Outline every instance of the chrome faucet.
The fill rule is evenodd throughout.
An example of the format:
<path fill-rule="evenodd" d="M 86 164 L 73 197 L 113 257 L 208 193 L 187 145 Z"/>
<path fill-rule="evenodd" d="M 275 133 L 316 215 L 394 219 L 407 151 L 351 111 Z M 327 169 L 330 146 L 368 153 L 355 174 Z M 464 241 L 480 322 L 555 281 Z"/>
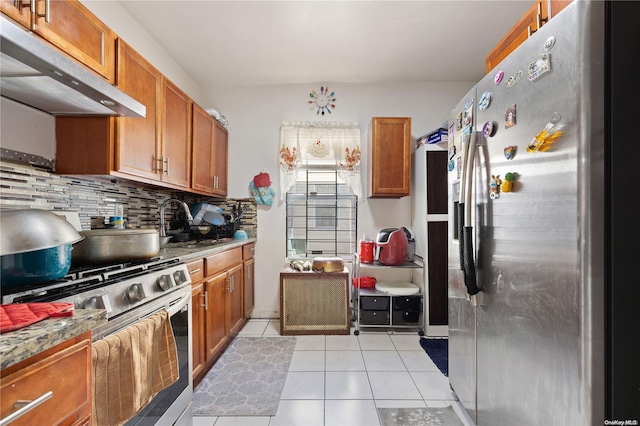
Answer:
<path fill-rule="evenodd" d="M 186 215 L 187 221 L 191 224 L 193 220 L 190 210 L 187 204 L 184 202 L 175 198 L 166 199 L 162 204 L 160 208 L 160 237 L 166 237 L 165 218 L 165 209 L 168 204 L 173 203 L 178 203 L 178 205 L 183 207 Z"/>

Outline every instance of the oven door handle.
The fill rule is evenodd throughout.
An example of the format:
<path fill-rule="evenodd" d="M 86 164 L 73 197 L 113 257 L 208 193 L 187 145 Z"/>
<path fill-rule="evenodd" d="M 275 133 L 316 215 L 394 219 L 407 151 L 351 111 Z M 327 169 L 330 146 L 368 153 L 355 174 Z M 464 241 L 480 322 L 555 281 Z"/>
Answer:
<path fill-rule="evenodd" d="M 179 301 L 172 304 L 167 310 L 169 314 L 169 318 L 176 314 L 180 312 L 182 312 L 186 309 L 188 309 L 188 302 L 189 304 L 191 297 L 191 293 L 187 291 Z"/>

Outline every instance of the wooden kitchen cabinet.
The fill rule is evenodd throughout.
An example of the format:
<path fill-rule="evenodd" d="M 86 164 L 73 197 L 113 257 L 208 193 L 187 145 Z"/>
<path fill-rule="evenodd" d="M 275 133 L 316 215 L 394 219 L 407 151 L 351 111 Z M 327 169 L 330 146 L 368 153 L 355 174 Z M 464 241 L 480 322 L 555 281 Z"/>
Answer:
<path fill-rule="evenodd" d="M 146 118 L 114 117 L 56 117 L 56 171 L 60 174 L 78 174 L 109 175 L 170 188 L 184 190 L 190 188 L 191 174 L 191 122 L 192 100 L 127 44 L 119 39 L 117 84 L 123 91 L 146 106 Z"/>
<path fill-rule="evenodd" d="M 369 186 L 369 198 L 398 198 L 410 195 L 411 169 L 411 117 L 374 117 L 372 121 L 371 132 L 369 140 L 369 159 L 368 164 Z"/>
<path fill-rule="evenodd" d="M 36 13 L 31 12 L 30 3 L 22 0 L 0 0 L 0 10 L 5 14 L 92 70 L 110 82 L 114 83 L 115 71 L 115 33 L 77 0 L 30 0 L 35 2 Z M 49 15 L 49 23 L 45 18 L 45 13 Z"/>
<path fill-rule="evenodd" d="M 194 378 L 201 372 L 206 361 L 204 340 L 205 334 L 206 298 L 204 288 L 204 259 L 197 259 L 186 264 L 192 284 L 192 373 Z"/>
<path fill-rule="evenodd" d="M 13 406 L 20 401 L 31 401 L 52 391 L 51 397 L 11 423 L 12 426 L 44 424 L 69 425 L 91 424 L 92 408 L 92 375 L 91 332 L 88 331 L 29 359 L 3 370 L 0 388 L 0 418 L 4 419 L 17 409 Z"/>
<path fill-rule="evenodd" d="M 164 113 L 162 117 L 161 148 L 161 158 L 163 159 L 161 179 L 180 187 L 189 188 L 191 183 L 191 165 L 192 109 L 193 101 L 175 85 L 167 79 L 163 79 L 164 101 Z"/>
<path fill-rule="evenodd" d="M 193 360 L 193 373 L 194 386 L 197 385 L 246 322 L 245 311 L 244 271 L 245 263 L 243 258 L 244 246 L 216 253 L 201 259 L 190 261 L 187 265 L 192 281 Z"/>
<path fill-rule="evenodd" d="M 243 278 L 244 288 L 244 318 L 249 319 L 255 305 L 255 285 L 254 278 L 255 266 L 254 261 L 255 243 L 251 243 L 243 246 L 243 258 L 244 274 Z"/>
<path fill-rule="evenodd" d="M 493 69 L 521 44 L 559 12 L 572 2 L 571 1 L 559 0 L 536 0 L 528 10 L 486 57 L 486 73 L 488 73 Z"/>
<path fill-rule="evenodd" d="M 228 132 L 219 122 L 212 117 L 199 105 L 193 104 L 193 133 L 192 178 L 191 187 L 194 192 L 222 197 L 227 197 L 227 167 L 228 145 Z"/>
<path fill-rule="evenodd" d="M 227 321 L 228 279 L 227 273 L 223 272 L 205 280 L 205 297 L 206 303 L 205 326 L 205 361 L 208 363 L 215 360 L 222 351 L 229 340 Z"/>

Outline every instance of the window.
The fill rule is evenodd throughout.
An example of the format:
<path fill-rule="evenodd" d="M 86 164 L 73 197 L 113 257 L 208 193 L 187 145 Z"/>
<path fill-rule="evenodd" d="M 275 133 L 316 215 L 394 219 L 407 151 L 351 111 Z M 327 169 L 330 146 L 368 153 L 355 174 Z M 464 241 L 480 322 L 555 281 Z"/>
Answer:
<path fill-rule="evenodd" d="M 357 209 L 358 199 L 361 194 L 360 163 L 360 132 L 357 123 L 348 123 L 315 122 L 317 123 L 284 123 L 281 129 L 280 166 L 281 196 L 286 199 L 287 217 L 287 257 L 302 257 L 335 256 L 349 257 L 356 251 L 357 219 Z"/>
<path fill-rule="evenodd" d="M 339 256 L 348 257 L 356 250 L 357 222 L 357 198 L 353 193 L 350 187 L 340 180 L 337 170 L 323 169 L 308 169 L 299 171 L 297 180 L 286 196 L 287 216 L 287 257 L 294 257 Z"/>

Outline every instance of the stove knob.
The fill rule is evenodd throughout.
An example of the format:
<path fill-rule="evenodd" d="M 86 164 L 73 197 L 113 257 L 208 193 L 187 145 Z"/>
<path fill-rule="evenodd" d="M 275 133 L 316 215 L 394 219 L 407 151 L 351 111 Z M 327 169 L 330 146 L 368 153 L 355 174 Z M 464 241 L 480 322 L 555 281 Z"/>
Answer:
<path fill-rule="evenodd" d="M 127 290 L 126 295 L 130 302 L 137 302 L 143 300 L 146 296 L 145 292 L 144 291 L 143 285 L 139 283 L 135 283 L 130 286 Z"/>
<path fill-rule="evenodd" d="M 101 296 L 97 296 L 91 297 L 83 302 L 82 308 L 86 309 L 104 309 L 108 312 L 112 311 L 111 305 L 107 296 L 102 294 Z"/>
<path fill-rule="evenodd" d="M 173 276 L 176 283 L 176 285 L 180 285 L 188 281 L 185 273 L 181 270 L 179 270 L 174 272 Z"/>
<path fill-rule="evenodd" d="M 157 283 L 161 290 L 166 291 L 172 286 L 172 283 L 169 275 L 162 275 L 157 279 Z"/>

